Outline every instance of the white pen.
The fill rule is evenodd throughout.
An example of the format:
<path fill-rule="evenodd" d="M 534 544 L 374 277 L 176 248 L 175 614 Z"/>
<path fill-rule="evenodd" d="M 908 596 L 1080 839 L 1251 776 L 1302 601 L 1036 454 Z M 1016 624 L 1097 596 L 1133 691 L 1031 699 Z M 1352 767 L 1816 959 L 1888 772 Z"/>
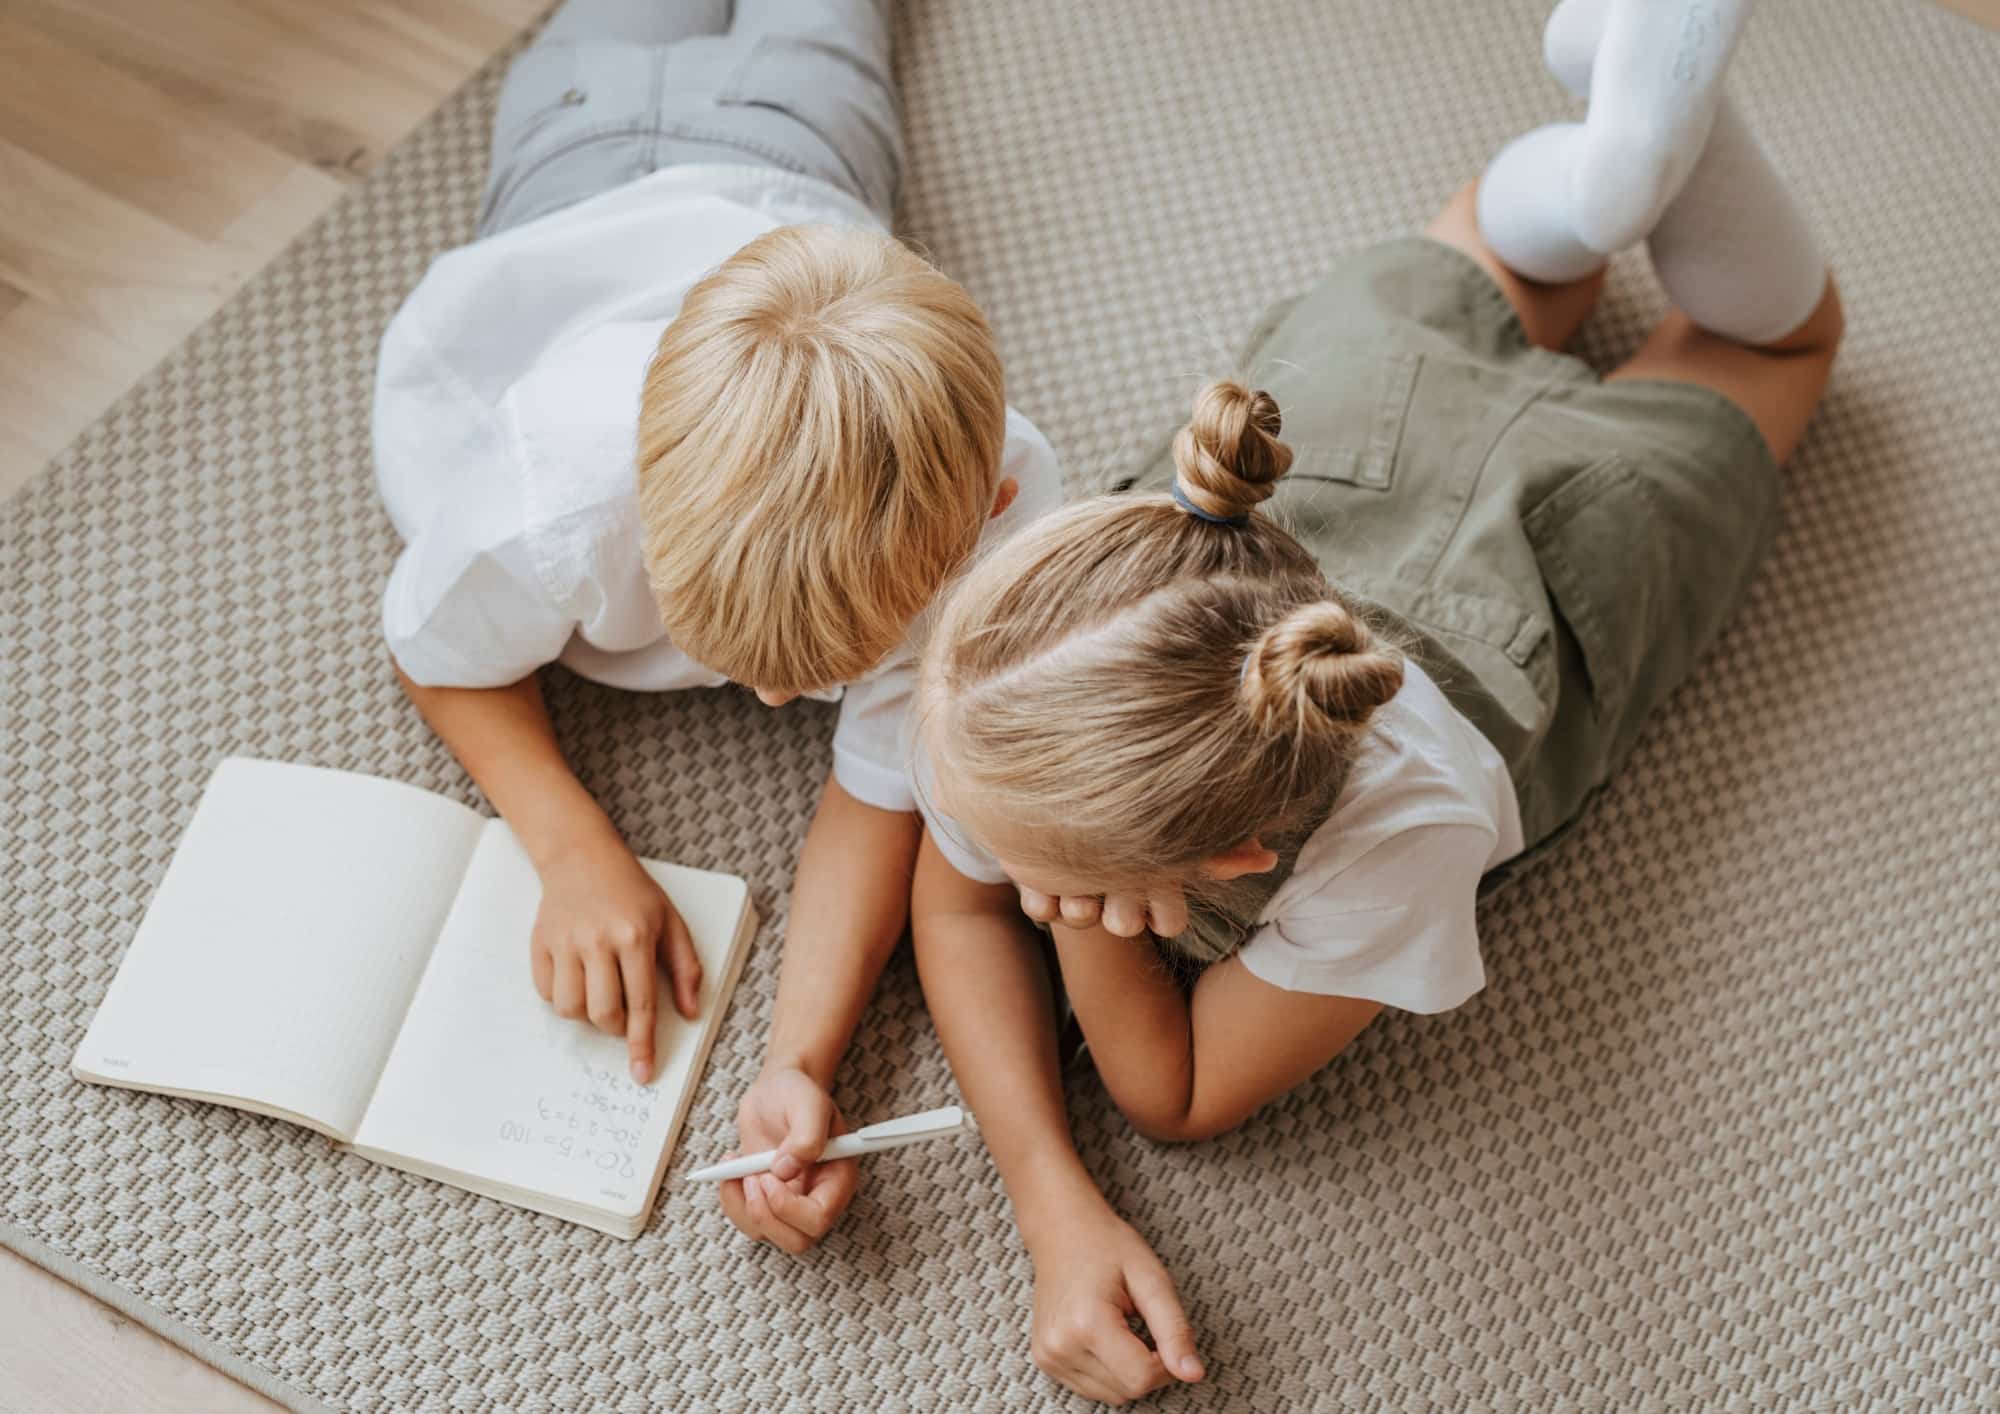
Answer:
<path fill-rule="evenodd" d="M 884 1121 L 831 1139 L 822 1150 L 819 1162 L 850 1158 L 959 1133 L 964 1129 L 966 1116 L 959 1106 L 948 1106 L 901 1118 Z M 682 1182 L 720 1181 L 738 1179 L 769 1170 L 780 1151 L 774 1148 L 718 1163 L 686 1174 Z"/>

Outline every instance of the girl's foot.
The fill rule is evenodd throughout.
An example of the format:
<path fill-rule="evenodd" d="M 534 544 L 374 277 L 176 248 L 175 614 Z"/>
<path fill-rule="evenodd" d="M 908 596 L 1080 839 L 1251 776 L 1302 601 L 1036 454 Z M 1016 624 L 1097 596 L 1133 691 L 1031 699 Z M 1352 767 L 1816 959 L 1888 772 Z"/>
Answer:
<path fill-rule="evenodd" d="M 1569 181 L 1570 214 L 1576 236 L 1590 248 L 1609 255 L 1647 236 L 1679 193 L 1707 143 L 1723 93 L 1723 79 L 1751 0 L 1566 0 L 1551 17 L 1544 41 L 1545 57 L 1561 82 L 1574 85 L 1594 21 L 1603 27 L 1592 53 L 1587 89 L 1591 102 Z"/>

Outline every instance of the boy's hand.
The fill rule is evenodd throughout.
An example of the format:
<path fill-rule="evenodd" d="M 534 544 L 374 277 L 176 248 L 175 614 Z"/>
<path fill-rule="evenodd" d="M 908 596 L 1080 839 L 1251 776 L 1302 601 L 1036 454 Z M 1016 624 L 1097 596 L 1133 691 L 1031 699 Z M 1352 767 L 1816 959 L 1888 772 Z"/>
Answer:
<path fill-rule="evenodd" d="M 829 1138 L 850 1128 L 827 1091 L 800 1069 L 784 1067 L 764 1071 L 739 1103 L 738 1118 L 741 1152 L 781 1149 L 770 1172 L 720 1184 L 721 1203 L 728 1218 L 751 1238 L 769 1242 L 796 1256 L 805 1252 L 830 1230 L 851 1202 L 858 1184 L 858 1161 L 851 1159 L 825 1163 L 814 1163 Z"/>
<path fill-rule="evenodd" d="M 1195 1351 L 1193 1332 L 1168 1273 L 1141 1236 L 1107 1208 L 1097 1208 L 1041 1232 L 1031 1248 L 1035 1269 L 1032 1355 L 1037 1366 L 1083 1397 L 1117 1406 L 1178 1380 L 1199 1381 L 1205 1372 Z M 1129 1328 L 1128 1317 L 1141 1316 L 1157 1348 L 1151 1349 Z"/>
<path fill-rule="evenodd" d="M 1184 893 L 1178 885 L 1168 884 L 1143 895 L 1113 893 L 1100 898 L 1087 895 L 1054 896 L 1022 885 L 1018 887 L 1022 909 L 1029 917 L 1043 923 L 1061 922 L 1082 929 L 1100 923 L 1110 934 L 1132 939 L 1148 931 L 1159 937 L 1176 936 L 1188 927 L 1188 914 Z"/>
<path fill-rule="evenodd" d="M 543 894 L 531 941 L 531 964 L 536 990 L 562 1017 L 588 1020 L 604 1033 L 626 1036 L 632 1076 L 641 1085 L 652 1080 L 659 983 L 657 963 L 664 963 L 671 978 L 676 1009 L 690 1021 L 697 1016 L 702 969 L 685 924 L 661 888 L 620 841 L 577 848 L 542 869 Z"/>

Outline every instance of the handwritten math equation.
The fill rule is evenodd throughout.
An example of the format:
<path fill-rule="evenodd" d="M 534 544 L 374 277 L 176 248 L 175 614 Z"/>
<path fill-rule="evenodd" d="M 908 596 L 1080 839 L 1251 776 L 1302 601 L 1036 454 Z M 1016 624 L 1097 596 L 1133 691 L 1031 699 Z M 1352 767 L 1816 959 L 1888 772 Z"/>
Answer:
<path fill-rule="evenodd" d="M 587 1167 L 605 1175 L 628 1179 L 636 1178 L 635 1158 L 653 1117 L 653 1092 L 608 1069 L 583 1065 L 567 1089 L 536 1095 L 534 1118 L 501 1120 L 497 1138 L 506 1143 L 532 1148 L 549 1158 Z"/>

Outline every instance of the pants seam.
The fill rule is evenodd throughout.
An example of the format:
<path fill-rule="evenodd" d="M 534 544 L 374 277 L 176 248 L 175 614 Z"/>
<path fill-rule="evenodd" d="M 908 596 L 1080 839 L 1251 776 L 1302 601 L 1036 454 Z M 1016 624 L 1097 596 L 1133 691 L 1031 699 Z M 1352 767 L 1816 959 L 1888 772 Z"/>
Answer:
<path fill-rule="evenodd" d="M 775 147 L 719 128 L 709 128 L 697 123 L 663 124 L 658 121 L 596 130 L 567 139 L 510 174 L 503 185 L 497 188 L 480 223 L 481 230 L 491 225 L 528 182 L 556 161 L 597 143 L 621 139 L 648 138 L 650 151 L 656 155 L 660 138 L 670 138 L 707 142 L 742 153 L 793 175 L 819 177 L 803 163 Z"/>

